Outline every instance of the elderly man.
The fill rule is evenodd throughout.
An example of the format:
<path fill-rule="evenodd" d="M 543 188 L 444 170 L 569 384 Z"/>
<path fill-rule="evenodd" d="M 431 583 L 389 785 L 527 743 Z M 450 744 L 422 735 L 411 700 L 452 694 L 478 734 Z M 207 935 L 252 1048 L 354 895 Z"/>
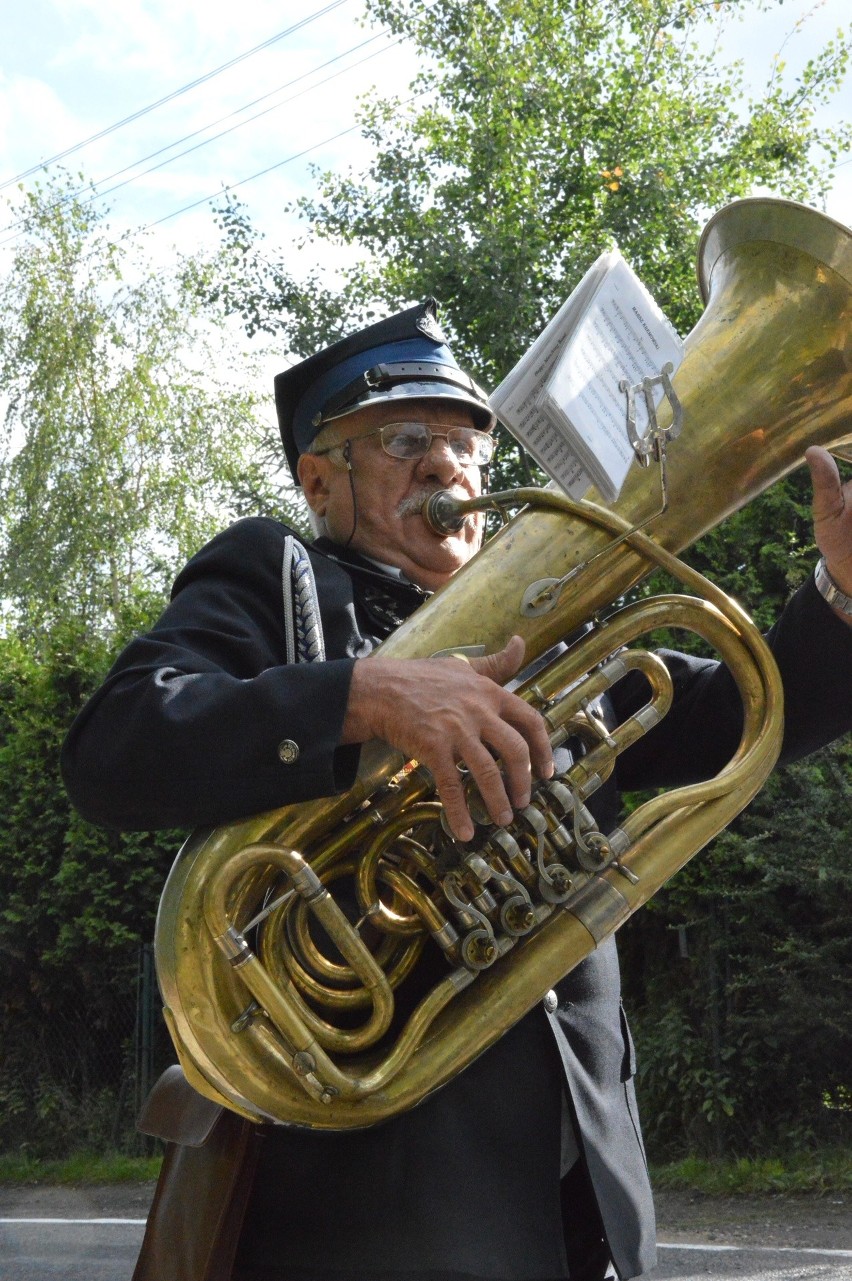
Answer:
<path fill-rule="evenodd" d="M 495 825 L 527 805 L 533 783 L 554 771 L 549 741 L 539 714 L 503 687 L 523 664 L 523 643 L 514 637 L 500 653 L 479 660 L 362 658 L 476 553 L 482 527 L 472 518 L 456 533 L 436 534 L 420 515 L 424 499 L 436 489 L 475 495 L 492 450 L 493 415 L 484 394 L 454 364 L 429 301 L 337 343 L 275 379 L 284 449 L 322 533 L 308 548 L 272 519 L 242 520 L 199 552 L 178 578 L 170 605 L 151 633 L 132 642 L 71 729 L 62 760 L 71 795 L 86 817 L 116 826 L 145 828 L 214 824 L 346 789 L 354 780 L 361 743 L 380 737 L 430 768 L 456 838 L 465 842 L 475 834 L 456 769 L 462 761 L 475 779 Z M 181 1084 L 172 1094 L 178 1112 L 152 1127 L 171 1141 L 136 1274 L 137 1281 L 449 1281 L 595 1281 L 642 1276 L 654 1263 L 653 1210 L 632 1085 L 633 1051 L 620 999 L 617 955 L 612 939 L 557 985 L 557 989 L 471 1066 L 415 1109 L 371 1130 L 315 1133 L 249 1123 L 202 1107 Z M 817 449 L 812 458 L 820 571 L 793 599 L 769 637 L 788 692 L 787 760 L 827 742 L 852 726 L 852 508 L 830 456 Z M 720 664 L 667 652 L 676 690 L 675 707 L 660 727 L 619 759 L 620 786 L 653 786 L 693 775 L 736 745 L 742 716 L 732 680 Z M 616 822 L 618 798 L 614 778 L 590 802 L 605 831 Z M 609 710 L 617 717 L 632 697 L 625 681 Z"/>

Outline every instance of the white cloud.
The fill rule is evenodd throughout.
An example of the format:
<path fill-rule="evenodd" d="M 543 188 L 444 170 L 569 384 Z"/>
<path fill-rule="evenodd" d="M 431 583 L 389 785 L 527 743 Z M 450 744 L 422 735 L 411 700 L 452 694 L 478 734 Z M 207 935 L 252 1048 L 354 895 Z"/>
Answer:
<path fill-rule="evenodd" d="M 84 125 L 68 108 L 54 87 L 44 80 L 24 75 L 0 74 L 0 181 L 50 156 L 57 150 L 76 142 Z"/>
<path fill-rule="evenodd" d="M 120 5 L 111 0 L 41 0 L 41 7 L 52 10 L 53 19 L 64 26 L 69 38 L 53 56 L 55 66 L 78 66 L 90 71 L 129 74 L 141 72 L 160 84 L 183 78 L 189 80 L 281 31 L 322 6 L 306 0 L 291 0 L 285 8 L 271 0 L 252 0 L 251 6 L 240 6 L 220 0 L 123 0 Z"/>

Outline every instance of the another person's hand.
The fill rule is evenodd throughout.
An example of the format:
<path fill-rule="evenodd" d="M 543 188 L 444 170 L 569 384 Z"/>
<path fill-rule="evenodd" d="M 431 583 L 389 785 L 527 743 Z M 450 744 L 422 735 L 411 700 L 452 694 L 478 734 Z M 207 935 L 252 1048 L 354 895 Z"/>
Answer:
<path fill-rule="evenodd" d="M 456 766 L 463 764 L 475 781 L 493 821 L 502 826 L 511 821 L 513 807 L 520 810 L 529 803 L 533 778 L 547 778 L 553 773 L 553 759 L 545 722 L 525 701 L 501 687 L 520 670 L 524 653 L 524 641 L 517 635 L 498 653 L 482 658 L 385 659 L 381 655 L 355 663 L 342 739 L 346 744 L 381 738 L 428 768 L 432 774 L 450 825 L 458 840 L 471 840 L 474 828 L 463 792 L 464 779 Z"/>
<path fill-rule="evenodd" d="M 815 541 L 826 562 L 826 567 L 832 579 L 844 594 L 852 597 L 852 480 L 842 484 L 836 462 L 828 451 L 818 446 L 811 446 L 805 453 L 813 483 L 813 512 Z M 847 623 L 852 623 L 850 617 L 836 611 Z"/>

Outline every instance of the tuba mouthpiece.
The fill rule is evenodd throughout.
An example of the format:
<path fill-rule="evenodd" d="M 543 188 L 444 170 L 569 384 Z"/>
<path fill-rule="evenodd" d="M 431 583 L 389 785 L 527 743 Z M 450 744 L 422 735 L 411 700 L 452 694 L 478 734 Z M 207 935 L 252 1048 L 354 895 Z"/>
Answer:
<path fill-rule="evenodd" d="M 457 532 L 464 526 L 466 517 L 460 510 L 460 502 L 451 495 L 449 491 L 444 490 L 432 494 L 423 505 L 421 513 L 430 529 L 437 534 L 446 535 Z"/>

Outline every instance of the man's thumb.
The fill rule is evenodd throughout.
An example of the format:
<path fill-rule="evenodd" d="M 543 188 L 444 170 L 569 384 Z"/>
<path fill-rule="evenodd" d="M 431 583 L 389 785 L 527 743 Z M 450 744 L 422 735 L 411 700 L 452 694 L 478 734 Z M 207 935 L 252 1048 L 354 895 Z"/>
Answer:
<path fill-rule="evenodd" d="M 502 686 L 517 673 L 523 661 L 525 650 L 525 643 L 519 635 L 514 635 L 504 648 L 493 654 L 468 660 L 477 673 L 485 676 Z"/>
<path fill-rule="evenodd" d="M 812 446 L 804 453 L 811 473 L 813 489 L 813 513 L 815 521 L 819 522 L 840 515 L 844 506 L 839 474 L 836 462 L 828 452 L 821 447 Z"/>

